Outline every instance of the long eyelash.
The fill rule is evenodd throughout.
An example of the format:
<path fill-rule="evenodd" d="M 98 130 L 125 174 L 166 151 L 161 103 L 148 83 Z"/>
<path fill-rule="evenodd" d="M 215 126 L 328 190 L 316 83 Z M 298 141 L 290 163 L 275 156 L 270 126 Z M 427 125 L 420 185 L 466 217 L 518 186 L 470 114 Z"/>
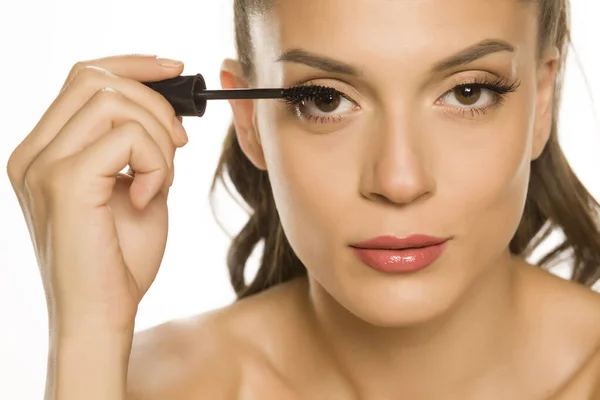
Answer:
<path fill-rule="evenodd" d="M 456 86 L 453 90 L 457 88 L 470 87 L 475 86 L 479 88 L 483 88 L 488 89 L 495 92 L 500 95 L 503 95 L 507 93 L 514 92 L 518 89 L 521 83 L 517 80 L 512 81 L 505 77 L 497 77 L 492 80 L 478 78 L 471 81 Z"/>
<path fill-rule="evenodd" d="M 496 101 L 490 106 L 476 108 L 458 107 L 458 112 L 465 114 L 466 113 L 470 113 L 472 118 L 482 114 L 485 115 L 490 109 L 502 106 L 505 100 L 506 95 L 509 93 L 515 92 L 519 87 L 521 83 L 518 79 L 513 81 L 505 77 L 497 77 L 492 80 L 490 80 L 483 78 L 478 78 L 468 82 L 457 85 L 450 91 L 456 90 L 457 88 L 474 87 L 491 90 L 490 91 L 496 93 Z"/>
<path fill-rule="evenodd" d="M 297 89 L 297 95 L 290 97 L 285 97 L 277 100 L 283 101 L 286 105 L 289 112 L 297 114 L 307 119 L 322 123 L 328 122 L 333 118 L 342 118 L 338 116 L 314 116 L 301 111 L 298 106 L 302 103 L 308 101 L 315 100 L 320 97 L 321 94 L 325 95 L 325 93 L 329 94 L 332 90 L 336 96 L 340 96 L 349 100 L 345 94 L 335 89 L 329 87 L 309 84 L 302 84 L 289 89 Z"/>
<path fill-rule="evenodd" d="M 288 88 L 288 90 L 295 92 L 293 96 L 287 96 L 277 100 L 279 100 L 284 102 L 290 106 L 294 107 L 300 104 L 305 101 L 314 100 L 319 97 L 323 92 L 331 93 L 332 90 L 335 95 L 343 95 L 335 89 L 323 86 L 305 84 L 307 85 L 300 85 Z"/>

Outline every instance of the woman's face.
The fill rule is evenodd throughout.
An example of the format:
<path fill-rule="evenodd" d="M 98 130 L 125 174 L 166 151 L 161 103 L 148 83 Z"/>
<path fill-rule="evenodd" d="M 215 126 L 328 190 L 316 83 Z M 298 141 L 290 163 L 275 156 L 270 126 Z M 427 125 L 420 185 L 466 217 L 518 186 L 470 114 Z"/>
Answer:
<path fill-rule="evenodd" d="M 434 317 L 455 303 L 477 278 L 509 262 L 508 245 L 522 217 L 532 159 L 539 155 L 549 134 L 554 67 L 549 63 L 536 64 L 537 28 L 536 5 L 512 0 L 290 0 L 278 2 L 268 14 L 251 19 L 257 87 L 287 87 L 307 83 L 332 87 L 344 94 L 332 104 L 311 100 L 289 107 L 281 101 L 256 100 L 251 114 L 234 110 L 246 153 L 258 165 L 267 168 L 282 224 L 293 249 L 306 266 L 315 284 L 355 315 L 374 324 L 388 326 L 412 323 Z M 382 235 L 403 236 L 423 234 L 450 239 L 443 254 L 432 264 L 419 272 L 391 274 L 374 270 L 359 260 L 348 245 Z"/>

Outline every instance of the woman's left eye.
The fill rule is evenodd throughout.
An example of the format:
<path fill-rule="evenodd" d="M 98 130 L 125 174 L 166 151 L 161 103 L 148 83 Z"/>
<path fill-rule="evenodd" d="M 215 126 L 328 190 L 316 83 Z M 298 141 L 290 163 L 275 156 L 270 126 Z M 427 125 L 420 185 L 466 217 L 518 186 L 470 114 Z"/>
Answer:
<path fill-rule="evenodd" d="M 458 85 L 449 91 L 436 101 L 435 103 L 448 106 L 458 113 L 470 113 L 472 117 L 481 113 L 485 114 L 489 109 L 501 106 L 507 93 L 516 91 L 519 82 L 509 83 L 500 80 L 496 82 L 484 83 L 473 83 Z"/>
<path fill-rule="evenodd" d="M 487 89 L 473 85 L 469 86 L 458 86 L 444 96 L 449 105 L 457 107 L 468 107 L 466 108 L 475 107 L 479 108 L 482 107 L 486 107 L 493 104 L 496 100 L 497 94 L 488 89 Z"/>

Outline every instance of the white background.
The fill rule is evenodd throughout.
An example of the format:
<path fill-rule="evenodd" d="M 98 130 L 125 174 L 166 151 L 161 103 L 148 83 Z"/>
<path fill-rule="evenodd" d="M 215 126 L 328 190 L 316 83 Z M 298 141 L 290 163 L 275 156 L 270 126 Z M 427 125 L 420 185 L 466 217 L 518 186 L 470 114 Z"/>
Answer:
<path fill-rule="evenodd" d="M 203 73 L 209 88 L 219 88 L 218 72 L 222 58 L 234 56 L 232 12 L 232 0 L 117 1 L 53 0 L 8 0 L 0 2 L 0 162 L 2 169 L 0 176 L 0 400 L 43 399 L 47 346 L 47 322 L 45 300 L 35 258 L 23 217 L 4 170 L 10 152 L 33 127 L 58 92 L 72 64 L 79 60 L 126 53 L 153 54 L 183 60 L 186 64 L 184 74 Z M 169 240 L 162 267 L 156 281 L 142 302 L 137 321 L 137 329 L 143 329 L 171 319 L 194 314 L 225 305 L 235 298 L 229 284 L 225 261 L 228 239 L 213 219 L 208 202 L 208 191 L 223 139 L 231 117 L 228 103 L 210 102 L 205 117 L 183 120 L 191 141 L 177 153 L 175 183 L 169 200 L 170 216 Z M 600 3 L 596 0 L 574 0 L 572 16 L 574 44 L 579 60 L 570 54 L 561 119 L 561 140 L 565 151 L 576 172 L 597 199 L 600 192 L 599 166 L 600 134 L 595 116 L 600 115 L 600 105 L 591 100 L 600 98 Z M 244 220 L 244 213 L 220 190 L 218 212 L 226 218 L 226 226 L 230 232 L 236 231 Z"/>

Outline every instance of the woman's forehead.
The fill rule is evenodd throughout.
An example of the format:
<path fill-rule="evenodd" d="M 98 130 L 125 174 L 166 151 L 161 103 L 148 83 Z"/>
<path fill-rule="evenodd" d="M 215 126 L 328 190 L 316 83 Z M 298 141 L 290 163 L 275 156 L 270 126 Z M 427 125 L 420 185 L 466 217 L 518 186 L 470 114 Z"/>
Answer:
<path fill-rule="evenodd" d="M 350 62 L 355 65 L 374 63 L 396 64 L 399 59 L 407 61 L 432 64 L 448 55 L 486 40 L 497 40 L 506 42 L 515 48 L 516 53 L 535 49 L 538 32 L 533 3 L 511 0 L 285 0 L 275 3 L 270 12 L 261 16 L 256 16 L 251 23 L 257 64 L 271 63 L 286 52 L 295 49 L 304 49 L 314 53 Z"/>
<path fill-rule="evenodd" d="M 275 3 L 270 12 L 262 18 L 270 25 L 270 29 L 278 34 L 281 40 L 289 41 L 308 40 L 316 42 L 326 42 L 334 40 L 338 43 L 346 37 L 349 46 L 356 42 L 361 42 L 359 38 L 378 39 L 387 42 L 396 42 L 417 41 L 429 38 L 439 38 L 477 34 L 481 32 L 494 35 L 509 35 L 518 33 L 520 27 L 534 23 L 536 13 L 532 12 L 534 2 L 525 2 L 514 0 L 301 0 L 282 0 Z"/>

